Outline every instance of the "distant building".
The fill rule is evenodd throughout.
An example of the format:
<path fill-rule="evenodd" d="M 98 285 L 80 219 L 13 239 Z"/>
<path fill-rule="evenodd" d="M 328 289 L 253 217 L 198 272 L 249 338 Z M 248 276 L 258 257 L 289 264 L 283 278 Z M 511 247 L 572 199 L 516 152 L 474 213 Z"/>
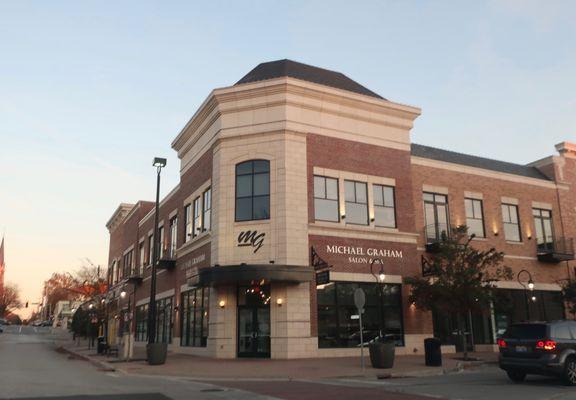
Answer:
<path fill-rule="evenodd" d="M 68 325 L 71 321 L 75 310 L 83 303 L 80 301 L 61 300 L 57 302 L 54 309 L 53 318 L 53 327 L 60 327 L 63 329 L 67 329 Z"/>
<path fill-rule="evenodd" d="M 405 277 L 424 274 L 427 261 L 451 226 L 467 225 L 476 236 L 473 242 L 478 249 L 497 248 L 505 253 L 505 264 L 514 271 L 515 280 L 496 282 L 499 291 L 508 298 L 507 307 L 492 303 L 486 313 L 467 316 L 468 328 L 478 349 L 494 349 L 496 335 L 511 323 L 529 318 L 547 320 L 565 317 L 559 282 L 574 276 L 574 238 L 576 234 L 576 144 L 564 143 L 557 145 L 558 154 L 524 166 L 411 143 L 411 129 L 421 110 L 389 101 L 342 74 L 286 60 L 260 64 L 233 86 L 213 90 L 171 144 L 180 159 L 180 183 L 160 202 L 159 225 L 154 227 L 153 203 L 121 204 L 106 224 L 110 233 L 108 315 L 109 336 L 128 331 L 142 346 L 146 340 L 153 233 L 157 230 L 161 246 L 157 286 L 157 340 L 169 343 L 171 350 L 219 358 L 252 357 L 293 358 L 359 355 L 359 331 L 353 299 L 354 289 L 363 288 L 367 296 L 364 319 L 365 338 L 372 339 L 381 329 L 396 340 L 399 355 L 423 351 L 423 339 L 438 336 L 449 351 L 457 350 L 453 335 L 456 316 L 418 310 L 407 300 L 411 290 L 402 282 Z M 383 260 L 385 277 L 381 293 L 377 273 L 372 274 L 369 267 L 375 258 Z M 515 278 L 524 269 L 530 272 L 535 290 L 527 297 L 523 282 Z M 453 140 L 467 140 L 465 132 Z M 150 171 L 150 186 L 154 186 L 154 173 Z"/>

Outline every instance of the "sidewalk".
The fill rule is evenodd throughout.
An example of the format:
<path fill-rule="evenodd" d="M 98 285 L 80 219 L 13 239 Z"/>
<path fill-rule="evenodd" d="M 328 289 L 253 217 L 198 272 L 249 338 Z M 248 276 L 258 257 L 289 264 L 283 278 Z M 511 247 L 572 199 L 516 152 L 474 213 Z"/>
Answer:
<path fill-rule="evenodd" d="M 443 367 L 425 367 L 424 356 L 396 356 L 394 368 L 387 370 L 374 369 L 370 367 L 370 361 L 366 357 L 366 369 L 362 371 L 359 357 L 299 359 L 295 360 L 232 359 L 228 360 L 207 358 L 169 352 L 166 364 L 158 366 L 150 366 L 143 360 L 145 356 L 143 348 L 139 348 L 133 358 L 141 360 L 128 362 L 116 358 L 97 355 L 95 349 L 88 349 L 83 343 L 79 346 L 71 341 L 62 346 L 64 351 L 91 362 L 98 367 L 105 370 L 114 370 L 130 374 L 182 377 L 197 380 L 275 380 L 308 380 L 352 378 L 379 379 L 441 375 L 460 371 L 489 363 L 497 363 L 497 353 L 471 353 L 470 356 L 480 360 L 463 362 L 454 358 L 462 356 L 458 354 L 443 355 Z"/>

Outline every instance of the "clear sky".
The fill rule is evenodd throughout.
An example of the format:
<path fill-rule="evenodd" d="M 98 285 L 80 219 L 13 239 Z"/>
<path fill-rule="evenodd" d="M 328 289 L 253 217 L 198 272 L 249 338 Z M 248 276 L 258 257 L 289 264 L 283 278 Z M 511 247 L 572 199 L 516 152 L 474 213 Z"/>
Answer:
<path fill-rule="evenodd" d="M 162 192 L 167 193 L 178 181 L 178 162 L 170 143 L 212 89 L 233 84 L 258 63 L 286 58 L 340 71 L 390 100 L 421 107 L 423 112 L 413 131 L 414 142 L 526 164 L 553 153 L 553 144 L 576 137 L 576 1 L 499 0 L 495 1 L 231 1 L 0 1 L 0 233 L 6 232 L 7 279 L 20 285 L 25 299 L 39 301 L 42 283 L 52 272 L 77 269 L 86 257 L 103 266 L 107 264 L 108 235 L 104 225 L 119 203 L 154 198 L 153 156 L 168 156 Z"/>

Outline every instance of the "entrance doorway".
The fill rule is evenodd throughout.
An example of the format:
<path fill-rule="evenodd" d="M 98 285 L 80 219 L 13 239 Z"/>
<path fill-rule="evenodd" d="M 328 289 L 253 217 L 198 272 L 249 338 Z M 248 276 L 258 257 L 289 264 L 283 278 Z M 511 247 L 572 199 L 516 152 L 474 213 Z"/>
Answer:
<path fill-rule="evenodd" d="M 271 332 L 270 325 L 270 287 L 266 285 L 252 285 L 248 286 L 239 286 L 238 291 L 238 357 L 251 357 L 270 358 L 270 336 Z"/>

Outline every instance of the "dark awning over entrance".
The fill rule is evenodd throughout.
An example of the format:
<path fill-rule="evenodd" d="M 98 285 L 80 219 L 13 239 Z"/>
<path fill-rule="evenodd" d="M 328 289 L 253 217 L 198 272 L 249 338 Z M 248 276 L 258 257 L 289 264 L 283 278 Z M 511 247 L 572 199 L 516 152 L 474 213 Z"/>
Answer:
<path fill-rule="evenodd" d="M 314 270 L 310 267 L 270 264 L 242 264 L 238 265 L 217 266 L 199 269 L 197 274 L 191 276 L 188 281 L 188 285 L 199 286 L 210 286 L 240 282 L 264 280 L 268 282 L 289 282 L 294 283 L 314 281 Z"/>

